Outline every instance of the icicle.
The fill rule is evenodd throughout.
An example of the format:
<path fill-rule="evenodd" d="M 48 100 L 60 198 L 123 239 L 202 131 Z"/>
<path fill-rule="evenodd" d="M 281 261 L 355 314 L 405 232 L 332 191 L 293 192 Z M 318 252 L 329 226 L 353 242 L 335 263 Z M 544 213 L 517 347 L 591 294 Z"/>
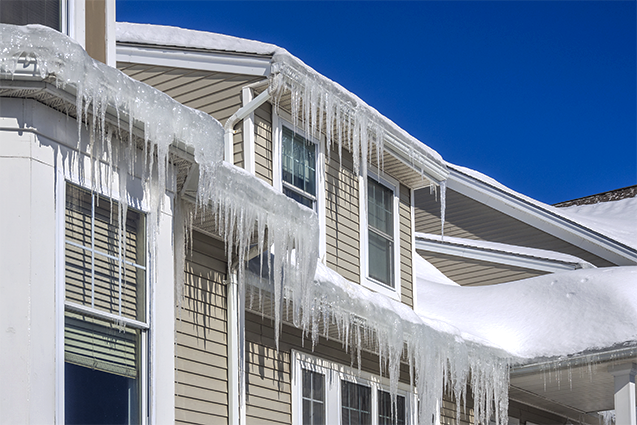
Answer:
<path fill-rule="evenodd" d="M 440 193 L 441 215 L 441 239 L 444 240 L 444 227 L 445 223 L 446 205 L 446 181 L 442 181 L 439 183 L 440 187 Z"/>

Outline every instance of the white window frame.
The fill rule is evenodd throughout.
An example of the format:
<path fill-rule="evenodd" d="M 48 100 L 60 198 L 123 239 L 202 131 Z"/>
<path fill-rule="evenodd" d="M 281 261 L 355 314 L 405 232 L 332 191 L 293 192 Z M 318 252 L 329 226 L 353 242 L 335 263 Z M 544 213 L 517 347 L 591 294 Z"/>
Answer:
<path fill-rule="evenodd" d="M 371 290 L 385 295 L 398 301 L 401 300 L 400 248 L 400 223 L 399 182 L 395 179 L 382 172 L 376 173 L 369 171 L 366 176 L 359 175 L 359 187 L 364 188 L 359 197 L 360 225 L 361 225 L 360 238 L 360 245 L 361 285 Z M 376 180 L 393 192 L 393 270 L 394 286 L 393 288 L 369 276 L 369 235 L 368 212 L 368 177 Z"/>
<path fill-rule="evenodd" d="M 63 176 L 62 173 L 58 173 L 56 192 L 57 221 L 56 226 L 58 232 L 57 241 L 59 254 L 57 260 L 58 265 L 56 299 L 58 307 L 56 311 L 56 322 L 57 326 L 56 337 L 58 342 L 56 350 L 58 356 L 56 368 L 58 393 L 56 397 L 57 409 L 57 417 L 60 423 L 65 423 L 65 312 L 70 311 L 105 320 L 120 320 L 125 326 L 140 330 L 140 378 L 139 411 L 141 424 L 148 424 L 149 416 L 148 406 L 149 402 L 150 369 L 149 346 L 151 342 L 151 311 L 151 288 L 149 267 L 149 246 L 146 242 L 145 275 L 145 315 L 144 322 L 112 314 L 87 306 L 79 305 L 66 300 L 66 273 L 65 269 L 66 247 L 66 192 L 67 184 L 71 184 L 88 191 L 92 191 L 95 195 L 107 198 L 120 203 L 120 197 L 118 193 L 107 193 L 102 186 L 96 189 L 89 188 L 75 174 Z M 147 227 L 148 217 L 147 208 L 142 208 L 141 197 L 136 198 L 130 208 L 135 209 L 145 215 L 145 224 Z M 144 234 L 148 235 L 148 227 Z M 113 184 L 114 192 L 117 186 Z"/>
<path fill-rule="evenodd" d="M 325 260 L 326 248 L 326 228 L 325 205 L 325 137 L 322 133 L 319 139 L 307 135 L 304 130 L 292 124 L 292 117 L 285 111 L 277 111 L 273 108 L 272 116 L 273 126 L 273 151 L 272 155 L 273 179 L 273 187 L 282 193 L 284 184 L 282 178 L 282 138 L 284 126 L 291 130 L 295 133 L 316 145 L 316 161 L 315 172 L 316 190 L 314 210 L 318 216 L 320 233 L 319 238 L 319 256 L 321 260 Z"/>
<path fill-rule="evenodd" d="M 302 387 L 302 373 L 304 369 L 323 374 L 325 378 L 325 416 L 326 424 L 341 424 L 341 380 L 367 386 L 371 388 L 372 425 L 378 425 L 378 390 L 389 392 L 389 379 L 380 377 L 376 375 L 301 352 L 292 349 L 292 423 L 302 423 L 303 418 Z M 413 425 L 417 424 L 416 398 L 415 394 L 407 384 L 398 383 L 398 395 L 405 397 L 406 425 Z"/>

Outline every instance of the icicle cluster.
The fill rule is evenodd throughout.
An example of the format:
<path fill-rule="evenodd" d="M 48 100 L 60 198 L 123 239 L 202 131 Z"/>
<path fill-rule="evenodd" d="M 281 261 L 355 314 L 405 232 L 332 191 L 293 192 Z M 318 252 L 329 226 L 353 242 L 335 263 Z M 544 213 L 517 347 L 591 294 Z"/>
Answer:
<path fill-rule="evenodd" d="M 420 423 L 430 423 L 432 415 L 438 416 L 444 390 L 451 391 L 459 402 L 466 399 L 467 384 L 473 388 L 475 422 L 487 423 L 494 412 L 497 422 L 506 421 L 509 359 L 502 352 L 477 343 L 463 340 L 451 329 L 426 323 L 408 307 L 349 283 L 322 265 L 316 274 L 319 230 L 316 215 L 246 172 L 223 162 L 223 128 L 218 122 L 206 114 L 185 107 L 164 94 L 113 69 L 92 60 L 79 45 L 57 32 L 41 26 L 19 27 L 0 25 L 0 74 L 15 76 L 20 66 L 35 70 L 40 79 L 54 82 L 57 87 L 76 92 L 76 105 L 79 134 L 83 121 L 89 124 L 90 141 L 78 141 L 78 151 L 92 157 L 89 185 L 113 194 L 115 182 L 119 181 L 118 196 L 125 209 L 128 202 L 127 181 L 137 167 L 143 170 L 144 202 L 149 208 L 151 267 L 154 262 L 156 226 L 165 192 L 166 175 L 171 145 L 185 146 L 194 156 L 199 168 L 199 208 L 211 208 L 217 219 L 217 227 L 226 241 L 230 264 L 238 264 L 239 282 L 243 284 L 243 265 L 255 255 L 260 255 L 261 267 L 269 271 L 275 306 L 275 324 L 278 339 L 282 300 L 286 297 L 292 302 L 294 324 L 310 334 L 315 344 L 321 330 L 336 323 L 342 340 L 356 350 L 360 362 L 360 351 L 372 339 L 380 355 L 382 369 L 388 371 L 392 394 L 396 393 L 401 358 L 408 357 L 420 399 Z M 334 130 L 326 132 L 329 147 L 335 134 L 341 152 L 345 139 L 356 160 L 355 166 L 365 172 L 371 149 L 375 148 L 377 157 L 382 159 L 385 134 L 409 141 L 414 162 L 421 154 L 441 162 L 438 157 L 357 98 L 323 77 L 312 73 L 289 57 L 275 59 L 275 75 L 270 84 L 278 100 L 285 91 L 291 92 L 293 117 L 302 118 L 307 134 L 317 135 L 323 125 Z M 194 213 L 179 201 L 175 206 L 176 292 L 180 298 L 183 282 L 184 243 Z M 142 163 L 136 163 L 138 146 L 132 134 L 138 130 L 144 137 Z M 100 175 L 102 161 L 108 163 L 107 175 Z"/>
<path fill-rule="evenodd" d="M 439 154 L 416 139 L 354 95 L 336 83 L 321 75 L 294 57 L 286 53 L 276 53 L 272 61 L 272 73 L 269 86 L 275 105 L 278 109 L 283 95 L 289 92 L 291 104 L 290 111 L 294 125 L 298 127 L 299 119 L 303 123 L 304 133 L 318 139 L 321 133 L 325 134 L 328 152 L 334 142 L 338 145 L 339 158 L 345 143 L 353 155 L 355 172 L 365 174 L 372 154 L 375 150 L 378 168 L 382 168 L 382 160 L 385 148 L 385 140 L 394 140 L 395 148 L 408 154 L 413 167 L 429 162 L 437 163 L 443 169 L 447 168 Z M 425 176 L 427 170 L 421 169 L 421 173 Z"/>

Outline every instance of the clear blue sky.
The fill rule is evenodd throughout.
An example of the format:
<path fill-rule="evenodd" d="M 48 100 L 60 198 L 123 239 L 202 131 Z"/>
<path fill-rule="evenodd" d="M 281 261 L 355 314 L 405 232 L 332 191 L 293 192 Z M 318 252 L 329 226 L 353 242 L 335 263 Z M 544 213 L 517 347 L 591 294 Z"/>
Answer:
<path fill-rule="evenodd" d="M 636 18 L 636 1 L 521 1 L 303 2 L 143 1 L 117 0 L 117 21 L 162 24 L 221 33 L 275 44 L 286 49 L 324 75 L 344 86 L 424 143 L 438 151 L 447 161 L 479 170 L 516 190 L 549 204 L 627 186 L 637 184 L 636 95 Z"/>

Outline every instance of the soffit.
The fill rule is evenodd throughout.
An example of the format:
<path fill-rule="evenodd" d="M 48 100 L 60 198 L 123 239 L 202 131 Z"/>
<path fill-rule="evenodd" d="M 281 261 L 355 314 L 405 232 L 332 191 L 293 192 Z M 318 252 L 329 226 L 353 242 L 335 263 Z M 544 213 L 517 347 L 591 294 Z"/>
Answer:
<path fill-rule="evenodd" d="M 608 371 L 609 366 L 633 362 L 637 362 L 637 357 L 633 349 L 632 356 L 618 358 L 614 360 L 599 362 L 582 362 L 572 366 L 548 363 L 545 367 L 530 373 L 525 373 L 524 369 L 512 370 L 509 395 L 511 399 L 568 417 L 573 420 L 597 425 L 600 421 L 597 412 L 614 409 L 614 378 Z"/>

